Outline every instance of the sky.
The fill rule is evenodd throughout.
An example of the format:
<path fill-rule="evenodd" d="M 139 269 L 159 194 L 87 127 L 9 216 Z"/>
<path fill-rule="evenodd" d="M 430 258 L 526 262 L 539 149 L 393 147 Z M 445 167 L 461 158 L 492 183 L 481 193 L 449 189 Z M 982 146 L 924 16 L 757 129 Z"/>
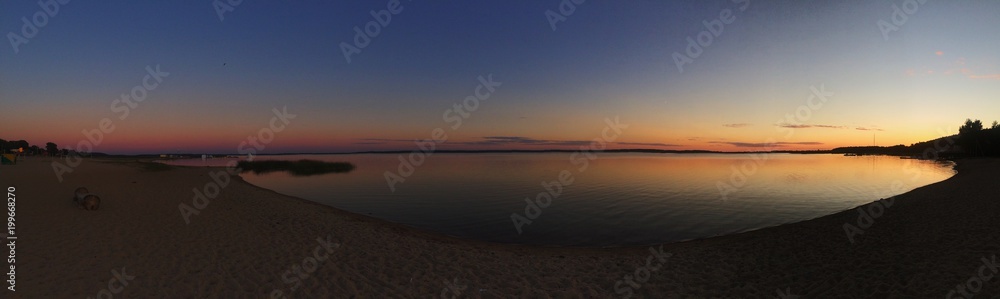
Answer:
<path fill-rule="evenodd" d="M 1000 1 L 869 1 L 837 4 L 830 1 L 587 1 L 569 6 L 572 1 L 401 1 L 389 11 L 394 1 L 232 1 L 135 1 L 74 1 L 44 8 L 36 1 L 0 1 L 0 93 L 0 138 L 75 148 L 107 118 L 115 129 L 89 139 L 95 152 L 126 154 L 149 153 L 235 153 L 248 138 L 258 139 L 259 153 L 338 152 L 417 149 L 414 140 L 430 139 L 434 130 L 441 127 L 448 139 L 436 149 L 576 149 L 601 136 L 609 118 L 627 126 L 608 147 L 730 151 L 831 149 L 838 146 L 911 144 L 955 133 L 966 118 L 1000 121 Z M 486 80 L 499 85 L 473 110 L 453 111 Z M 356 27 L 363 31 L 368 23 L 374 36 L 356 43 Z M 688 55 L 689 38 L 697 43 L 700 35 L 704 46 Z M 144 99 L 130 107 L 121 101 L 133 93 Z M 288 114 L 273 126 L 274 108 Z M 359 48 L 346 59 L 343 45 Z M 678 69 L 679 54 L 691 59 Z M 147 80 L 148 68 L 162 75 Z M 466 115 L 456 128 L 456 115 Z"/>

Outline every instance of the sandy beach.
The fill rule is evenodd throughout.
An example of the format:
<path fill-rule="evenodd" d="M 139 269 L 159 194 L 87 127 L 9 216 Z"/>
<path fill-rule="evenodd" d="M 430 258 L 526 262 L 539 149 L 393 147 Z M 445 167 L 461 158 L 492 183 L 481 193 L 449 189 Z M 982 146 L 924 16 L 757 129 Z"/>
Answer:
<path fill-rule="evenodd" d="M 289 298 L 478 298 L 620 298 L 630 294 L 635 298 L 776 298 L 788 293 L 805 298 L 915 298 L 942 297 L 977 274 L 984 261 L 1000 253 L 1000 188 L 1000 160 L 959 160 L 956 177 L 897 196 L 885 210 L 849 242 L 844 224 L 858 225 L 859 211 L 851 210 L 807 221 L 733 235 L 669 244 L 654 246 L 603 249 L 536 247 L 485 243 L 437 235 L 258 188 L 236 177 L 186 224 L 177 205 L 192 202 L 193 190 L 211 181 L 212 168 L 150 167 L 131 159 L 89 159 L 58 183 L 47 158 L 30 158 L 15 165 L 0 167 L 0 183 L 17 189 L 17 298 L 96 297 L 103 292 L 121 298 L 260 298 L 280 294 Z M 74 188 L 85 186 L 103 198 L 97 212 L 80 210 L 71 200 Z M 990 298 L 1000 293 L 1000 275 L 983 283 L 976 298 Z"/>

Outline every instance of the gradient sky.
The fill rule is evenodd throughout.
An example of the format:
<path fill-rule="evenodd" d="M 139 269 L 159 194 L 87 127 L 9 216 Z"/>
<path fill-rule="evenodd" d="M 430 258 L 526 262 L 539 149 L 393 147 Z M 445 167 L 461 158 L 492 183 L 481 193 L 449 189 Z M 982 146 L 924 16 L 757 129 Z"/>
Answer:
<path fill-rule="evenodd" d="M 630 125 L 613 147 L 745 151 L 770 139 L 781 143 L 779 149 L 818 149 L 871 144 L 874 134 L 879 145 L 909 144 L 956 132 L 965 118 L 1000 121 L 1000 1 L 927 1 L 885 40 L 876 22 L 892 22 L 893 6 L 904 1 L 868 1 L 850 4 L 827 1 L 752 1 L 744 12 L 732 1 L 586 1 L 552 31 L 544 11 L 558 9 L 560 1 L 402 1 L 403 10 L 348 64 L 338 44 L 354 40 L 354 28 L 373 20 L 368 11 L 385 9 L 387 1 L 244 1 L 220 21 L 211 1 L 70 1 L 15 54 L 7 33 L 21 34 L 22 19 L 42 10 L 35 1 L 0 1 L 0 30 L 6 38 L 0 48 L 0 139 L 24 139 L 38 146 L 50 141 L 72 148 L 106 116 L 117 126 L 93 151 L 112 153 L 234 153 L 239 143 L 268 125 L 274 107 L 299 115 L 262 152 L 329 152 L 415 149 L 411 140 L 429 138 L 431 130 L 442 127 L 450 134 L 446 149 L 513 149 L 578 148 L 581 141 L 599 137 L 607 116 Z M 736 20 L 680 73 L 670 54 L 685 51 L 688 37 L 696 37 L 724 9 L 733 9 Z M 455 131 L 442 118 L 443 112 L 473 93 L 480 75 L 489 75 L 504 84 Z M 146 66 L 157 66 L 171 74 L 122 121 L 110 108 L 113 101 L 142 83 Z M 822 86 L 835 95 L 789 136 L 775 123 L 806 104 L 812 88 Z"/>

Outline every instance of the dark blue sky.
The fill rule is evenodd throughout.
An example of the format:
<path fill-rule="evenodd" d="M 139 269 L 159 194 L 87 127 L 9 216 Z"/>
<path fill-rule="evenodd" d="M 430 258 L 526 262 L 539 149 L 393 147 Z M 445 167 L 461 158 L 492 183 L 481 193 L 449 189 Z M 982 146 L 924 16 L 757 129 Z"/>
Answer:
<path fill-rule="evenodd" d="M 588 140 L 600 131 L 604 117 L 620 116 L 634 125 L 623 141 L 679 145 L 683 148 L 725 147 L 724 142 L 760 142 L 774 133 L 773 121 L 801 106 L 813 86 L 826 85 L 838 98 L 807 122 L 845 128 L 878 127 L 892 143 L 908 143 L 936 137 L 936 128 L 951 128 L 967 117 L 999 119 L 998 89 L 1000 34 L 1000 3 L 981 1 L 927 2 L 886 40 L 876 23 L 892 19 L 894 0 L 846 4 L 826 1 L 752 1 L 745 12 L 731 1 L 586 1 L 552 31 L 544 11 L 558 9 L 559 1 L 401 1 L 403 9 L 348 65 L 338 44 L 354 41 L 354 28 L 373 20 L 368 11 L 386 9 L 386 1 L 244 1 L 220 21 L 211 1 L 73 1 L 63 6 L 16 55 L 8 42 L 0 48 L 0 98 L 7 109 L 0 111 L 0 126 L 7 128 L 0 138 L 74 144 L 102 118 L 116 115 L 108 108 L 115 99 L 141 82 L 147 66 L 159 65 L 171 75 L 131 114 L 97 151 L 228 151 L 267 121 L 270 109 L 285 106 L 301 115 L 271 148 L 278 151 L 325 151 L 410 148 L 410 144 L 362 142 L 358 139 L 424 139 L 432 129 L 446 125 L 440 114 L 473 92 L 478 76 L 491 74 L 505 85 L 452 138 L 470 143 L 492 135 L 548 140 Z M 684 51 L 689 37 L 695 37 L 726 8 L 736 17 L 695 61 L 679 72 L 670 54 Z M 0 2 L 0 31 L 21 33 L 22 19 L 42 10 L 35 1 Z M 849 130 L 826 130 L 797 135 L 795 142 L 821 142 L 825 147 L 866 142 L 871 134 Z M 35 121 L 46 126 L 21 126 Z M 954 105 L 940 106 L 944 97 Z"/>

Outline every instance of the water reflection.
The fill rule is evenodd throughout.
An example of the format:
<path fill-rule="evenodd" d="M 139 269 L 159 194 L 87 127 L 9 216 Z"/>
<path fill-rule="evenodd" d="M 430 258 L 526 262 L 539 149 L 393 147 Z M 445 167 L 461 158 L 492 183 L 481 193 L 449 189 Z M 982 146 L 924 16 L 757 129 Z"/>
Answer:
<path fill-rule="evenodd" d="M 667 242 L 725 234 L 809 219 L 837 212 L 892 195 L 892 183 L 899 182 L 905 191 L 946 179 L 954 174 L 951 164 L 883 156 L 846 157 L 838 155 L 808 155 L 774 154 L 768 156 L 736 191 L 729 193 L 723 201 L 718 184 L 731 182 L 734 168 L 754 159 L 747 155 L 719 154 L 601 154 L 582 172 L 579 165 L 571 162 L 567 153 L 521 153 L 517 154 L 434 154 L 391 193 L 384 173 L 397 170 L 397 155 L 378 154 L 297 156 L 258 156 L 257 159 L 344 161 L 359 166 L 350 173 L 298 177 L 281 172 L 263 174 L 245 173 L 241 175 L 250 183 L 282 193 L 311 200 L 347 210 L 449 235 L 498 242 L 561 245 L 607 246 Z M 514 213 L 525 215 L 525 200 L 545 191 L 541 183 L 556 180 L 563 169 L 572 172 L 575 180 L 518 235 L 511 218 Z"/>

